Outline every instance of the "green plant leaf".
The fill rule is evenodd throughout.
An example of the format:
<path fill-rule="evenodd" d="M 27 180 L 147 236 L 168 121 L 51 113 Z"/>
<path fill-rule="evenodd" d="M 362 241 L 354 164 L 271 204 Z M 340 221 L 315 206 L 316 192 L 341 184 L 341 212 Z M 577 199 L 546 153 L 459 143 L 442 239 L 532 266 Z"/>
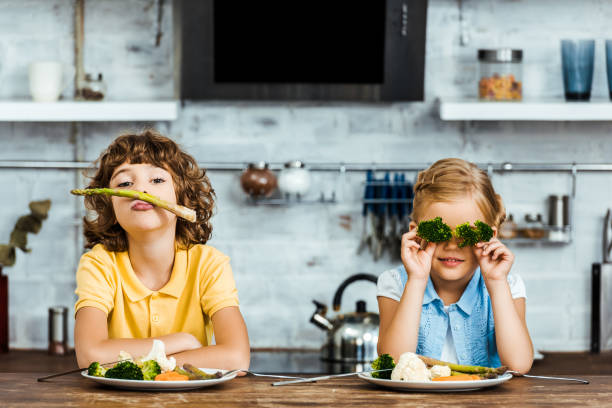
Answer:
<path fill-rule="evenodd" d="M 51 206 L 51 202 L 48 198 L 47 200 L 36 201 L 30 202 L 29 207 L 31 211 L 31 215 L 41 221 L 47 218 L 49 210 Z"/>

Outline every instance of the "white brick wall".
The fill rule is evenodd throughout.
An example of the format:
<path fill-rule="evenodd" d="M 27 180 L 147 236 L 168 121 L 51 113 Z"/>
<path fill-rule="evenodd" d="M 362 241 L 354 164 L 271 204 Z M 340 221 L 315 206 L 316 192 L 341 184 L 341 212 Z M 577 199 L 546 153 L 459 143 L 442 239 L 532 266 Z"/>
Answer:
<path fill-rule="evenodd" d="M 585 35 L 598 39 L 593 95 L 607 97 L 602 41 L 612 17 L 612 3 L 593 0 L 532 1 L 482 0 L 463 1 L 471 39 L 469 46 L 460 46 L 457 2 L 453 0 L 430 0 L 426 70 L 426 102 L 405 104 L 275 103 L 188 103 L 176 122 L 156 124 L 163 132 L 173 137 L 200 161 L 282 161 L 298 158 L 307 162 L 431 162 L 442 157 L 457 156 L 480 162 L 611 162 L 610 123 L 448 123 L 438 120 L 435 109 L 436 97 L 470 95 L 476 91 L 475 48 L 507 45 L 525 49 L 525 95 L 561 97 L 559 38 Z M 315 174 L 314 193 L 336 191 L 341 201 L 336 205 L 297 206 L 285 209 L 246 206 L 238 184 L 238 173 L 209 172 L 218 196 L 212 244 L 230 255 L 253 347 L 319 347 L 325 334 L 309 323 L 313 298 L 330 304 L 338 283 L 358 271 L 377 274 L 396 264 L 386 258 L 376 263 L 367 255 L 355 255 L 361 232 L 360 202 L 363 174 L 348 174 L 343 184 L 335 174 Z M 74 271 L 80 253 L 74 225 L 76 199 L 67 193 L 76 181 L 72 171 L 0 170 L 0 242 L 6 242 L 15 219 L 26 212 L 29 200 L 51 198 L 54 206 L 39 235 L 29 235 L 30 254 L 19 253 L 16 266 L 5 269 L 10 277 L 11 346 L 17 348 L 46 348 L 47 307 L 58 304 L 73 306 Z M 601 259 L 601 224 L 606 208 L 612 207 L 610 174 L 579 174 L 574 213 L 576 228 L 574 244 L 555 247 L 514 247 L 517 257 L 514 271 L 524 277 L 528 293 L 527 321 L 537 348 L 545 350 L 586 350 L 589 344 L 590 264 Z M 161 47 L 154 47 L 157 8 L 155 1 L 86 1 L 85 70 L 104 73 L 109 86 L 108 99 L 146 99 L 172 96 L 171 7 L 165 2 Z M 0 5 L 0 99 L 28 96 L 27 65 L 33 59 L 54 58 L 72 64 L 72 0 L 1 0 Z M 33 123 L 0 123 L 0 160 L 73 160 L 69 124 Z M 564 174 L 495 174 L 494 182 L 510 211 L 520 217 L 527 212 L 546 212 L 546 195 L 570 192 L 570 178 Z M 86 160 L 93 160 L 120 131 L 143 124 L 106 123 L 81 125 Z M 349 288 L 343 301 L 344 312 L 352 310 L 357 299 L 366 299 L 369 310 L 376 311 L 375 286 L 362 281 Z M 340 227 L 340 217 L 348 215 L 353 220 L 350 231 Z M 70 84 L 64 95 L 73 94 Z"/>

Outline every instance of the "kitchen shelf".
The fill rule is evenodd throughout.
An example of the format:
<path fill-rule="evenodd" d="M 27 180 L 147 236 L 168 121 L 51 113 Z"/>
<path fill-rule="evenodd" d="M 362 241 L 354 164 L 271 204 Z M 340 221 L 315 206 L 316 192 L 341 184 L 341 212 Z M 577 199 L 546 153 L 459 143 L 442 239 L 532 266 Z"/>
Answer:
<path fill-rule="evenodd" d="M 612 103 L 607 99 L 593 99 L 588 102 L 568 102 L 559 99 L 527 100 L 512 102 L 482 102 L 474 98 L 457 100 L 441 100 L 439 104 L 439 112 L 441 120 L 452 121 L 574 121 L 612 121 Z"/>
<path fill-rule="evenodd" d="M 548 238 L 537 239 L 525 238 L 501 239 L 500 240 L 505 244 L 521 246 L 532 245 L 548 245 L 552 246 L 557 245 L 566 245 L 572 243 L 571 237 L 567 237 L 566 239 L 560 240 L 552 240 Z"/>
<path fill-rule="evenodd" d="M 64 122 L 129 121 L 172 121 L 178 118 L 179 103 L 175 100 L 151 101 L 69 101 L 47 102 L 35 102 L 27 100 L 0 100 L 0 121 L 19 122 Z"/>
<path fill-rule="evenodd" d="M 526 224 L 520 224 L 517 226 L 519 234 L 521 234 L 521 230 L 531 229 L 536 232 L 540 232 L 543 236 L 540 238 L 531 238 L 523 236 L 519 236 L 515 238 L 500 238 L 500 240 L 506 244 L 527 245 L 564 245 L 572 243 L 572 229 L 570 225 L 564 227 L 560 229 L 558 228 L 545 225 L 540 227 L 533 227 Z"/>

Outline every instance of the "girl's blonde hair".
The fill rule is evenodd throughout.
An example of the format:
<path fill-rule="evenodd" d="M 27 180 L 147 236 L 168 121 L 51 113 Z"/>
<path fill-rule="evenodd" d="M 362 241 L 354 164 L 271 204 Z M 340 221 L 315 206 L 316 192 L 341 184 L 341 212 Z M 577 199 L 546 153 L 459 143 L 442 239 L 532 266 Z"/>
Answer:
<path fill-rule="evenodd" d="M 419 172 L 414 188 L 414 201 L 411 219 L 416 222 L 422 221 L 421 217 L 426 207 L 434 202 L 451 202 L 467 195 L 472 197 L 485 218 L 484 222 L 492 226 L 499 227 L 506 217 L 505 210 L 501 196 L 496 193 L 486 172 L 480 169 L 474 164 L 458 158 L 448 158 L 437 161 L 427 169 Z"/>

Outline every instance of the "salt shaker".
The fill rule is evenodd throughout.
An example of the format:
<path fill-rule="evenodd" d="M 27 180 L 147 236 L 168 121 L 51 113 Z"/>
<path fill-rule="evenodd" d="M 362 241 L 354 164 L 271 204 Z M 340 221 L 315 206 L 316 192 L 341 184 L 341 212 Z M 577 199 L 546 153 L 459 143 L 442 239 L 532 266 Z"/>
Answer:
<path fill-rule="evenodd" d="M 49 338 L 48 353 L 52 355 L 65 355 L 68 353 L 67 338 L 67 334 L 68 330 L 67 326 L 68 320 L 68 308 L 63 306 L 56 306 L 54 307 L 50 307 L 48 311 L 49 312 L 48 321 Z"/>

